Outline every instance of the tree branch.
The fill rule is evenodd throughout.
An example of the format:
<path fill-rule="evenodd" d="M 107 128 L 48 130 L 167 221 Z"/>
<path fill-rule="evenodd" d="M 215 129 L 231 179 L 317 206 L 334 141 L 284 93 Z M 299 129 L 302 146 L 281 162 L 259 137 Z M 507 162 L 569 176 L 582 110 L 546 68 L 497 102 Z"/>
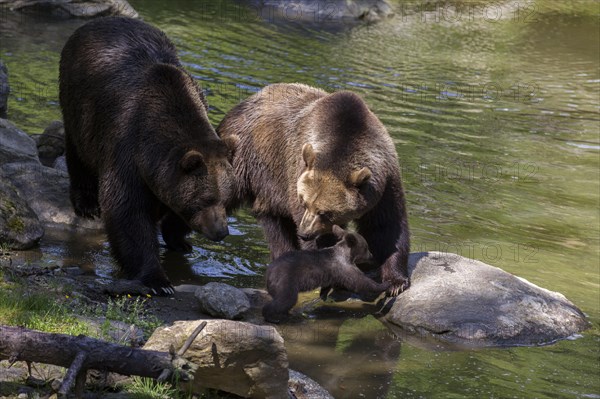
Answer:
<path fill-rule="evenodd" d="M 186 381 L 192 379 L 193 372 L 198 366 L 185 360 L 179 354 L 174 356 L 167 352 L 132 348 L 110 343 L 81 335 L 75 336 L 39 332 L 19 327 L 0 326 L 0 360 L 8 359 L 12 362 L 19 361 L 34 362 L 57 365 L 68 369 L 59 391 L 59 395 L 65 395 L 75 386 L 79 390 L 85 381 L 86 371 L 90 369 L 113 372 L 124 375 L 135 375 L 156 379 L 167 376 L 177 375 L 179 380 Z M 190 336 L 179 352 L 184 353 L 193 340 Z M 199 333 L 206 323 L 199 326 L 195 335 Z"/>

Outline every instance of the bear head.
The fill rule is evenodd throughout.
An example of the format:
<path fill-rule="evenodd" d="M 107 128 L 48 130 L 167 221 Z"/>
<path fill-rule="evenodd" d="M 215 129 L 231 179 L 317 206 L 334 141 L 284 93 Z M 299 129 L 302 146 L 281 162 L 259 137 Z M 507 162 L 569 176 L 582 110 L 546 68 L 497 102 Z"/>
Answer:
<path fill-rule="evenodd" d="M 239 140 L 237 136 L 230 136 L 226 138 L 211 140 L 202 145 L 201 149 L 188 149 L 184 151 L 179 151 L 176 169 L 172 175 L 172 180 L 169 185 L 172 189 L 168 196 L 167 205 L 187 223 L 190 228 L 201 233 L 209 239 L 216 241 L 220 241 L 228 235 L 228 230 L 225 204 L 232 194 L 234 176 L 231 161 L 236 145 Z"/>
<path fill-rule="evenodd" d="M 333 225 L 332 232 L 339 241 L 336 245 L 338 247 L 342 247 L 349 248 L 351 261 L 355 264 L 370 262 L 373 258 L 373 256 L 369 249 L 368 244 L 362 235 L 352 232 L 348 232 L 337 225 Z"/>
<path fill-rule="evenodd" d="M 298 227 L 298 236 L 304 240 L 311 240 L 323 234 L 331 233 L 333 225 L 345 225 L 363 215 L 367 210 L 368 203 L 360 191 L 370 180 L 372 173 L 368 167 L 364 167 L 351 171 L 340 178 L 340 171 L 322 170 L 315 166 L 316 154 L 311 144 L 306 143 L 303 147 L 302 152 L 305 167 L 297 182 L 298 200 L 305 211 Z"/>

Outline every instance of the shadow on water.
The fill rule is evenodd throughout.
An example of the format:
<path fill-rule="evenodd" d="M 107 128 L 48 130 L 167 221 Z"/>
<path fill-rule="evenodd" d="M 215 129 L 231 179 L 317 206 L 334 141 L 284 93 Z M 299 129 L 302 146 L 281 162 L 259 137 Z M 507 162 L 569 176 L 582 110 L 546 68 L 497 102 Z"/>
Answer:
<path fill-rule="evenodd" d="M 374 398 L 386 397 L 390 389 L 397 362 L 400 357 L 402 342 L 391 332 L 370 315 L 377 310 L 375 305 L 357 303 L 338 306 L 325 305 L 306 311 L 304 317 L 297 314 L 304 307 L 300 304 L 294 311 L 295 315 L 289 323 L 277 327 L 285 341 L 291 368 L 299 370 L 310 370 L 315 379 L 337 398 L 353 398 L 357 397 Z M 305 306 L 314 307 L 315 300 L 309 301 Z"/>

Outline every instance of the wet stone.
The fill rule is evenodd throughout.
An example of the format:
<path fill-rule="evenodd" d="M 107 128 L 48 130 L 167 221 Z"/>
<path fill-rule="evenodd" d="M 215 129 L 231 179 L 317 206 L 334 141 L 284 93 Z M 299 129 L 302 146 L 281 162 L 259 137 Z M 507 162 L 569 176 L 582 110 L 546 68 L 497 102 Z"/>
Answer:
<path fill-rule="evenodd" d="M 409 261 L 409 274 L 411 278 L 411 287 L 396 298 L 388 299 L 383 316 L 379 319 L 395 332 L 433 336 L 441 341 L 472 346 L 503 346 L 542 345 L 568 338 L 586 329 L 589 325 L 583 313 L 571 302 L 561 294 L 547 290 L 495 267 L 451 253 L 425 252 L 411 254 Z"/>
<path fill-rule="evenodd" d="M 212 282 L 196 289 L 195 296 L 198 300 L 200 305 L 201 311 L 212 316 L 232 320 L 242 318 L 245 312 L 250 309 L 250 303 L 245 293 L 239 289 L 224 283 Z"/>

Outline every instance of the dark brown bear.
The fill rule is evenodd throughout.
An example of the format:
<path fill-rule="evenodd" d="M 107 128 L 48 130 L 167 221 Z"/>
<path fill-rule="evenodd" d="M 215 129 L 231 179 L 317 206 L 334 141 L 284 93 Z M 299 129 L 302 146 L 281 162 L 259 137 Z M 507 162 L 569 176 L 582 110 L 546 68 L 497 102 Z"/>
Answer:
<path fill-rule="evenodd" d="M 139 20 L 112 17 L 95 20 L 77 29 L 67 42 L 61 54 L 60 67 L 60 100 L 65 124 L 67 166 L 71 180 L 70 197 L 76 213 L 87 218 L 102 215 L 112 252 L 128 278 L 138 279 L 158 293 L 174 293 L 160 264 L 157 225 L 161 220 L 162 235 L 168 247 L 177 250 L 187 250 L 191 248 L 184 236 L 192 230 L 200 231 L 211 240 L 222 240 L 228 233 L 225 210 L 221 200 L 230 196 L 232 173 L 230 159 L 236 140 L 234 135 L 223 142 L 207 119 L 207 104 L 199 88 L 179 62 L 174 45 L 161 31 Z"/>
<path fill-rule="evenodd" d="M 289 311 L 297 302 L 299 293 L 322 287 L 322 299 L 333 288 L 345 289 L 362 295 L 379 294 L 389 288 L 389 282 L 377 283 L 368 277 L 357 267 L 356 263 L 369 261 L 372 257 L 365 239 L 357 233 L 348 233 L 335 224 L 332 229 L 332 233 L 339 241 L 335 246 L 323 249 L 293 251 L 285 253 L 269 265 L 267 271 L 267 289 L 273 300 L 264 306 L 262 313 L 267 322 L 278 323 L 287 317 Z"/>
<path fill-rule="evenodd" d="M 240 140 L 233 161 L 236 179 L 232 208 L 245 202 L 251 204 L 253 211 L 264 228 L 273 260 L 288 251 L 315 246 L 315 240 L 323 238 L 330 232 L 334 224 L 344 227 L 352 220 L 356 223 L 357 230 L 366 240 L 381 271 L 381 279 L 392 284 L 387 295 L 396 295 L 408 287 L 407 264 L 409 252 L 409 234 L 404 196 L 396 151 L 392 140 L 385 128 L 360 97 L 353 93 L 345 91 L 329 94 L 321 90 L 300 84 L 275 84 L 265 88 L 233 108 L 226 116 L 217 129 L 221 136 L 239 135 Z"/>

